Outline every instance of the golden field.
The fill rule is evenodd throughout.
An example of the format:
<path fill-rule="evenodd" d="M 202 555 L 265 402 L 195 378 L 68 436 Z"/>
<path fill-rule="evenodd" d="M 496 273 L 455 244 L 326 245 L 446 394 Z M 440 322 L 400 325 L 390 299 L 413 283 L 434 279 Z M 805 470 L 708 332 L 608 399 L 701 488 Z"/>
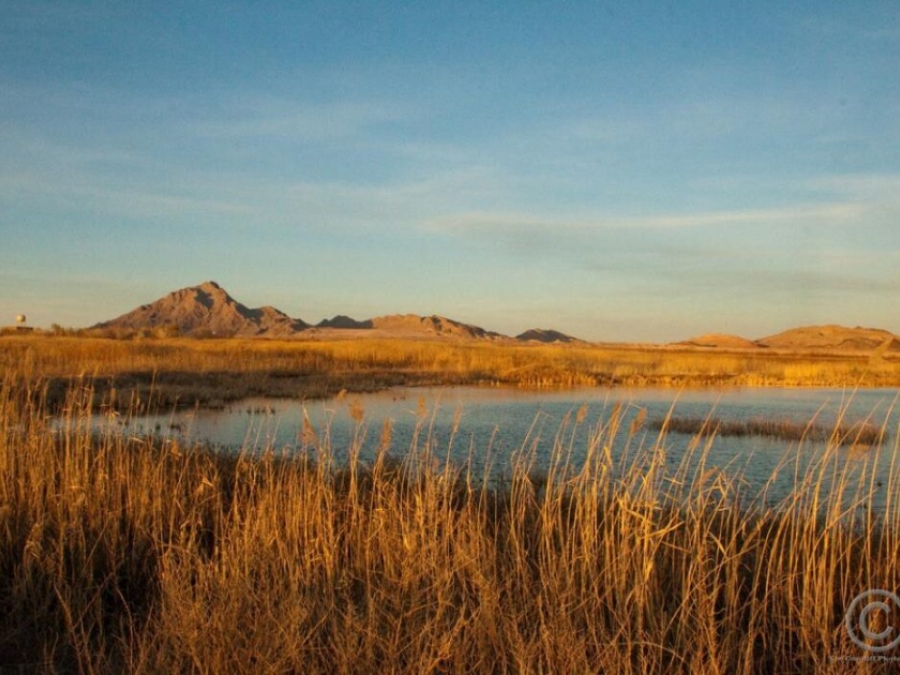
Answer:
<path fill-rule="evenodd" d="M 530 345 L 472 341 L 389 339 L 365 339 L 324 341 L 244 339 L 198 340 L 183 338 L 132 340 L 34 335 L 0 337 L 0 369 L 50 381 L 52 399 L 59 401 L 67 386 L 77 378 L 90 378 L 102 395 L 116 388 L 118 403 L 128 405 L 134 394 L 146 402 L 153 390 L 159 402 L 214 405 L 252 395 L 312 398 L 334 395 L 341 390 L 370 391 L 396 385 L 474 385 L 536 387 L 621 386 L 701 387 L 706 386 L 820 386 L 843 387 L 900 386 L 900 357 L 847 353 L 801 353 L 772 350 L 727 351 L 657 346 Z"/>

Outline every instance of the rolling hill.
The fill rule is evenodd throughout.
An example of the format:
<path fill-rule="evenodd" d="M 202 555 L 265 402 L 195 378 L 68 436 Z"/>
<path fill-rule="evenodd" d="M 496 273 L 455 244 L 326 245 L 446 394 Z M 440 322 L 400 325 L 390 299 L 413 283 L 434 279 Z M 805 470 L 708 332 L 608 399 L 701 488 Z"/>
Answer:
<path fill-rule="evenodd" d="M 774 349 L 795 350 L 881 351 L 900 352 L 900 338 L 886 330 L 859 327 L 851 328 L 835 325 L 823 325 L 794 328 L 756 341 L 758 345 Z"/>
<path fill-rule="evenodd" d="M 709 333 L 678 343 L 679 345 L 701 347 L 727 349 L 752 349 L 760 347 L 754 341 L 735 335 L 717 333 Z"/>
<path fill-rule="evenodd" d="M 516 336 L 517 340 L 526 342 L 555 343 L 564 343 L 581 342 L 578 339 L 555 330 L 534 328 L 525 331 Z"/>
<path fill-rule="evenodd" d="M 370 319 L 373 329 L 401 334 L 476 339 L 496 339 L 504 337 L 498 333 L 486 330 L 480 327 L 461 322 L 438 315 L 422 316 L 411 314 L 393 314 Z"/>
<path fill-rule="evenodd" d="M 890 353 L 900 353 L 900 338 L 887 330 L 858 327 L 853 328 L 830 324 L 828 325 L 798 327 L 755 340 L 750 340 L 739 336 L 713 333 L 696 337 L 677 343 L 676 346 L 683 346 L 722 349 L 768 349 L 792 352 L 850 352 L 879 354 Z"/>

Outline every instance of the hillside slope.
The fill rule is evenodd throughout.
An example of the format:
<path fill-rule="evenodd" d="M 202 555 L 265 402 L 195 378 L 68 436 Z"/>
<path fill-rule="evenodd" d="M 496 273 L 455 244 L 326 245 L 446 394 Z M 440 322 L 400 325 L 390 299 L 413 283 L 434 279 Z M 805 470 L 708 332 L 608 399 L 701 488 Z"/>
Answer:
<path fill-rule="evenodd" d="M 516 340 L 527 342 L 537 342 L 550 344 L 553 343 L 566 343 L 579 342 L 580 340 L 556 330 L 535 328 L 524 331 L 516 336 Z"/>
<path fill-rule="evenodd" d="M 679 345 L 711 348 L 730 349 L 757 349 L 759 345 L 753 341 L 736 335 L 717 333 L 710 333 L 699 336 L 677 343 Z"/>
<path fill-rule="evenodd" d="M 197 286 L 187 287 L 173 292 L 149 304 L 143 305 L 112 320 L 97 324 L 94 328 L 106 329 L 139 330 L 170 326 L 177 328 L 181 334 L 190 335 L 206 334 L 225 337 L 232 336 L 248 337 L 257 336 L 283 337 L 292 335 L 307 328 L 307 324 L 299 319 L 293 319 L 274 307 L 249 308 L 233 299 L 223 288 L 213 281 L 207 281 Z"/>
<path fill-rule="evenodd" d="M 851 328 L 832 324 L 831 325 L 799 327 L 757 340 L 757 344 L 764 347 L 795 351 L 818 350 L 862 351 L 883 351 L 900 352 L 900 338 L 887 330 L 857 327 Z"/>

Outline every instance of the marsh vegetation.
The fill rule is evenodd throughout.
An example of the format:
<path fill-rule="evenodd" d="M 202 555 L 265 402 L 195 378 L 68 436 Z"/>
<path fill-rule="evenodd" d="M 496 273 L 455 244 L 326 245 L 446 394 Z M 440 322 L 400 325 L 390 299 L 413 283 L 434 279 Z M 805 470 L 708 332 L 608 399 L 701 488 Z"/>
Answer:
<path fill-rule="evenodd" d="M 694 417 L 674 417 L 666 419 L 654 420 L 650 422 L 651 428 L 668 432 L 706 436 L 730 437 L 763 436 L 790 441 L 825 442 L 838 445 L 869 446 L 884 440 L 886 429 L 870 423 L 860 422 L 850 424 L 840 423 L 829 425 L 816 422 L 801 422 L 763 418 L 757 418 L 746 420 L 724 420 L 713 417 L 700 418 Z"/>
<path fill-rule="evenodd" d="M 304 427 L 299 450 L 226 454 L 157 437 L 96 432 L 92 424 L 96 394 L 88 384 L 67 389 L 58 421 L 49 417 L 44 382 L 6 376 L 0 394 L 0 668 L 38 672 L 357 673 L 383 672 L 559 672 L 698 673 L 846 672 L 845 659 L 865 655 L 843 629 L 844 612 L 859 591 L 900 586 L 900 515 L 894 497 L 900 484 L 893 461 L 886 486 L 876 485 L 872 474 L 840 463 L 780 467 L 798 472 L 799 489 L 771 509 L 742 504 L 737 481 L 705 462 L 715 437 L 698 437 L 691 454 L 673 466 L 666 463 L 666 435 L 643 438 L 615 412 L 591 429 L 578 466 L 571 461 L 576 430 L 585 423 L 584 411 L 574 410 L 555 435 L 549 469 L 535 472 L 533 448 L 523 441 L 503 484 L 483 481 L 473 462 L 443 462 L 448 449 L 428 432 L 426 415 L 412 443 L 397 448 L 387 423 L 381 431 L 377 455 L 364 462 L 357 441 L 336 449 L 325 428 Z M 880 489 L 889 496 L 881 514 L 863 508 Z M 622 435 L 629 451 L 615 459 L 609 450 Z M 889 663 L 872 662 L 868 672 L 890 672 Z"/>
<path fill-rule="evenodd" d="M 98 398 L 112 399 L 112 404 L 124 408 L 152 403 L 166 407 L 175 403 L 214 406 L 254 396 L 321 398 L 346 390 L 352 392 L 373 391 L 401 385 L 469 385 L 550 388 L 585 386 L 653 386 L 657 387 L 768 386 L 868 387 L 900 386 L 900 356 L 874 357 L 846 352 L 809 354 L 766 350 L 728 352 L 687 348 L 580 345 L 524 345 L 471 341 L 383 339 L 323 341 L 239 339 L 217 340 L 171 339 L 135 340 L 39 336 L 29 337 L 0 338 L 0 371 L 16 373 L 25 378 L 39 376 L 49 383 L 48 401 L 59 405 L 71 383 L 86 377 L 91 379 Z"/>

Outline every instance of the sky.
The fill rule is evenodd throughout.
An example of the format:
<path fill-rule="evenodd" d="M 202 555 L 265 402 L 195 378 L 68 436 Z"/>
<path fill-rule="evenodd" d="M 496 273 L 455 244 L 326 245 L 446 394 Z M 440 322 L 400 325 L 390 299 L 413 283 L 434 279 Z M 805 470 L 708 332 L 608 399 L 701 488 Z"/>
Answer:
<path fill-rule="evenodd" d="M 867 1 L 631 2 L 441 2 L 127 2 L 3 0 L 0 14 L 0 326 L 24 312 L 32 325 L 89 326 L 179 289 L 213 279 L 249 307 L 269 304 L 311 323 L 341 313 L 360 319 L 390 313 L 440 314 L 512 335 L 533 327 L 552 328 L 589 340 L 669 342 L 713 331 L 759 338 L 794 326 L 828 323 L 900 329 L 900 3 Z"/>

